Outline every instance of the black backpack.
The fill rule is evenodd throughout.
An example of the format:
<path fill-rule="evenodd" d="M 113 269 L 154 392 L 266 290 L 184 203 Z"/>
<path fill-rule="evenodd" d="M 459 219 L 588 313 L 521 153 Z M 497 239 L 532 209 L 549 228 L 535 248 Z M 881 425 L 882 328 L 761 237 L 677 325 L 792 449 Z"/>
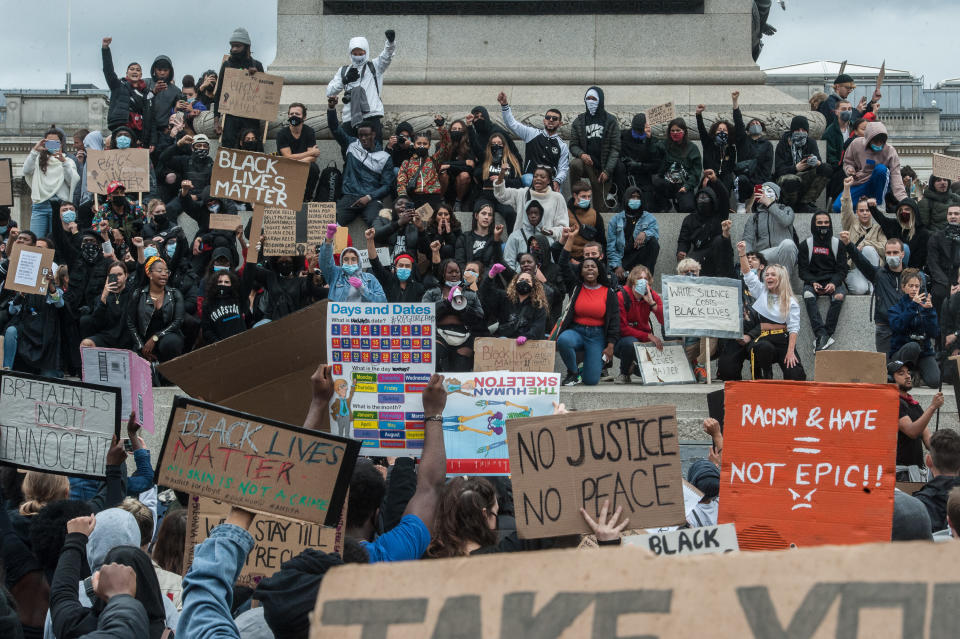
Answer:
<path fill-rule="evenodd" d="M 315 200 L 319 202 L 333 202 L 338 201 L 342 196 L 343 174 L 332 161 L 321 173 L 319 177 Z"/>

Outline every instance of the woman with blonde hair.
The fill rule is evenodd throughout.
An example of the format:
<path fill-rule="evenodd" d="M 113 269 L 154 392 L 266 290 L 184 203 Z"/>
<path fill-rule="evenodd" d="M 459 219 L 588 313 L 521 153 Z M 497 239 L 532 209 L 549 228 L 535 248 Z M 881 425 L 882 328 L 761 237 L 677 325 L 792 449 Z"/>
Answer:
<path fill-rule="evenodd" d="M 66 476 L 30 470 L 26 472 L 22 486 L 24 501 L 19 508 L 19 513 L 24 516 L 31 516 L 36 514 L 48 503 L 69 498 L 70 490 L 69 480 Z"/>
<path fill-rule="evenodd" d="M 769 264 L 763 272 L 763 282 L 750 268 L 746 255 L 746 244 L 742 241 L 736 245 L 744 281 L 755 301 L 752 308 L 759 314 L 761 332 L 753 342 L 751 353 L 751 368 L 753 379 L 771 379 L 773 363 L 779 364 L 785 380 L 803 381 L 807 378 L 796 352 L 796 343 L 800 326 L 800 306 L 793 296 L 789 273 L 782 265 Z"/>
<path fill-rule="evenodd" d="M 523 187 L 521 179 L 522 174 L 519 161 L 512 152 L 505 136 L 500 133 L 493 133 L 490 137 L 485 150 L 485 156 L 482 163 L 478 165 L 474 171 L 476 181 L 480 183 L 481 190 L 478 199 L 488 202 L 494 207 L 495 212 L 500 214 L 507 223 L 508 231 L 513 232 L 517 213 L 513 206 L 498 201 L 494 195 L 494 181 L 508 188 L 518 189 Z"/>

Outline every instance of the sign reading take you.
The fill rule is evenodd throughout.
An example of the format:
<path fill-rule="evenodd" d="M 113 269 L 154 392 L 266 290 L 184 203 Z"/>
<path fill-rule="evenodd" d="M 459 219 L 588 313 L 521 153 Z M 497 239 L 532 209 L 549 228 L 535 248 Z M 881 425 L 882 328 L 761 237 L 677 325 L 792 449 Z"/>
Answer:
<path fill-rule="evenodd" d="M 156 472 L 157 483 L 197 495 L 213 498 L 248 509 L 331 526 L 337 526 L 361 442 L 257 417 L 223 407 L 178 396 L 174 402 Z"/>
<path fill-rule="evenodd" d="M 26 469 L 31 469 L 77 477 L 100 479 L 105 478 L 106 458 L 113 437 L 119 433 L 121 400 L 119 389 L 107 386 L 54 379 L 3 370 L 0 374 L 0 463 Z"/>

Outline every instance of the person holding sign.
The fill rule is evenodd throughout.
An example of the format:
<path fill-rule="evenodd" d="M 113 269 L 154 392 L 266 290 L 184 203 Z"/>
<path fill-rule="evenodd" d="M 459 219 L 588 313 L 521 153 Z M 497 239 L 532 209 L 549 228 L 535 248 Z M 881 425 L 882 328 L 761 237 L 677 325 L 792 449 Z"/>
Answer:
<path fill-rule="evenodd" d="M 52 220 L 59 215 L 60 202 L 71 202 L 73 192 L 80 179 L 75 162 L 64 155 L 65 137 L 61 129 L 51 128 L 29 153 L 24 163 L 22 173 L 30 188 L 31 208 L 30 229 L 40 237 L 46 236 L 50 232 Z"/>
<path fill-rule="evenodd" d="M 630 270 L 625 285 L 617 294 L 619 306 L 620 338 L 617 342 L 614 351 L 620 362 L 620 373 L 614 381 L 619 384 L 628 384 L 632 382 L 631 375 L 636 368 L 636 353 L 634 345 L 637 342 L 650 342 L 660 351 L 663 347 L 663 341 L 654 333 L 650 319 L 651 315 L 655 316 L 660 326 L 664 325 L 662 297 L 651 287 L 653 278 L 649 269 L 643 265 L 637 265 Z"/>
<path fill-rule="evenodd" d="M 806 376 L 796 351 L 796 343 L 800 327 L 800 308 L 792 293 L 789 274 L 784 267 L 776 264 L 769 265 L 763 272 L 763 281 L 752 271 L 746 255 L 747 251 L 746 243 L 742 241 L 737 244 L 741 271 L 744 281 L 755 300 L 753 308 L 759 315 L 761 332 L 754 341 L 751 356 L 752 379 L 772 379 L 772 365 L 779 364 L 785 380 L 805 381 Z"/>
<path fill-rule="evenodd" d="M 360 257 L 357 249 L 350 247 L 344 248 L 340 255 L 340 266 L 335 265 L 333 259 L 333 239 L 337 229 L 337 224 L 328 224 L 325 243 L 321 246 L 318 258 L 323 277 L 329 286 L 328 299 L 332 301 L 361 302 L 385 302 L 386 298 L 380 283 L 374 276 L 362 271 L 360 267 Z"/>
<path fill-rule="evenodd" d="M 228 68 L 245 70 L 251 74 L 264 71 L 262 63 L 251 57 L 251 40 L 246 28 L 236 28 L 229 40 L 230 50 L 229 57 L 222 63 L 219 74 L 215 76 L 221 80 L 217 85 L 212 102 L 214 117 L 214 129 L 216 134 L 220 136 L 220 146 L 231 148 L 238 148 L 240 134 L 243 129 L 252 128 L 259 134 L 263 127 L 263 122 L 255 119 L 226 115 L 221 123 L 219 107 L 223 85 L 224 72 Z"/>
<path fill-rule="evenodd" d="M 62 378 L 60 348 L 61 350 L 60 311 L 65 305 L 62 290 L 55 285 L 53 269 L 41 278 L 47 293 L 40 295 L 17 293 L 9 302 L 8 308 L 11 319 L 4 332 L 3 349 L 3 364 L 6 369 L 14 369 L 14 364 L 19 363 L 17 370 L 35 371 L 46 377 Z M 19 237 L 32 236 L 32 232 L 24 231 Z M 37 244 L 36 239 L 30 244 Z"/>

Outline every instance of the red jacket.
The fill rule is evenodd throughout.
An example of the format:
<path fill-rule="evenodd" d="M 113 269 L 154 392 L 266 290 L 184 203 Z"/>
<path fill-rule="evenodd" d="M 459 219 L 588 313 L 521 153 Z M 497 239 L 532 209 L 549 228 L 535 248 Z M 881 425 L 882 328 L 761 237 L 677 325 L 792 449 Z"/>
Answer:
<path fill-rule="evenodd" d="M 661 326 L 664 324 L 662 302 L 661 298 L 656 291 L 649 289 L 656 304 L 656 310 L 652 311 L 650 306 L 642 297 L 638 297 L 634 291 L 628 291 L 624 288 L 617 293 L 620 313 L 620 331 L 621 337 L 634 337 L 644 342 L 650 341 L 652 330 L 650 319 L 651 312 L 653 312 Z M 625 295 L 629 298 L 629 309 L 625 303 Z"/>

